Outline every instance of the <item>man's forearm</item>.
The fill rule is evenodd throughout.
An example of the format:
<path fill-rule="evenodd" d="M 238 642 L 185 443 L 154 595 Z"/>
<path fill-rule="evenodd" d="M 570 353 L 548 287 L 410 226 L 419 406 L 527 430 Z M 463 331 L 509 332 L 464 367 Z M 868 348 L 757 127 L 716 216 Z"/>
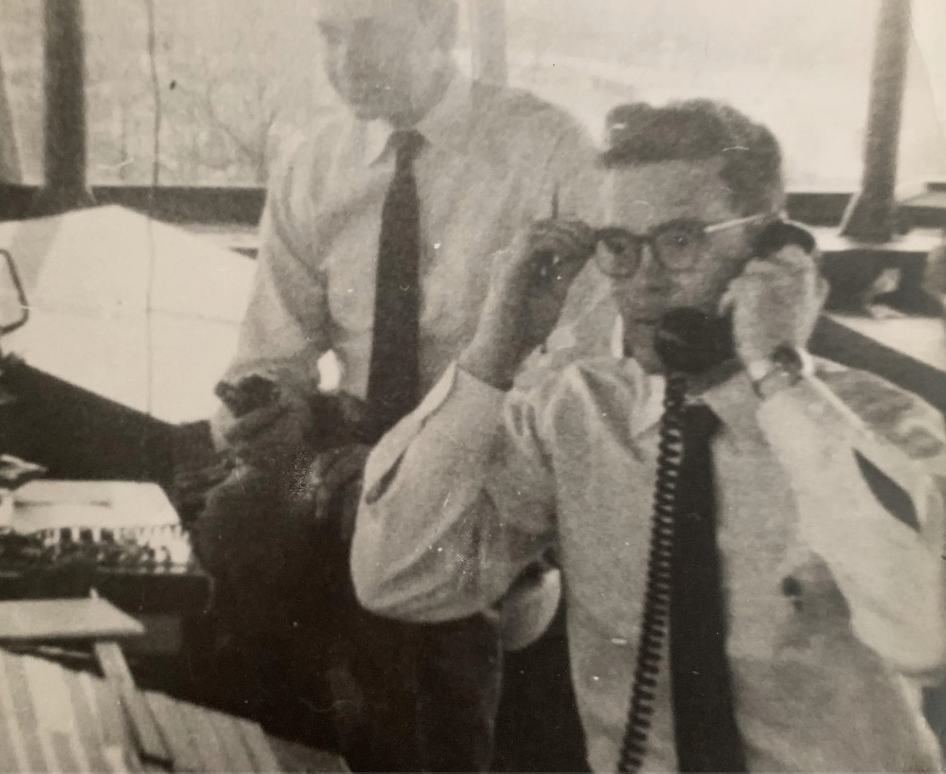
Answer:
<path fill-rule="evenodd" d="M 475 339 L 461 354 L 458 360 L 459 367 L 476 379 L 499 390 L 505 391 L 510 389 L 520 364 L 502 353 L 499 348 L 491 342 L 483 343 Z"/>
<path fill-rule="evenodd" d="M 862 639 L 904 671 L 923 672 L 940 666 L 946 649 L 946 609 L 941 555 L 942 500 L 925 468 L 868 429 L 816 379 L 807 379 L 796 386 L 776 393 L 764 401 L 759 411 L 760 427 L 787 473 L 798 505 L 802 539 L 827 562 L 851 608 L 853 625 Z"/>
<path fill-rule="evenodd" d="M 498 600 L 522 570 L 547 548 L 554 491 L 527 455 L 505 454 L 506 464 L 500 467 L 493 461 L 497 442 L 509 440 L 502 414 L 506 395 L 453 366 L 416 412 L 393 429 L 375 448 L 368 463 L 352 553 L 352 571 L 361 603 L 377 613 L 412 620 L 447 620 L 482 612 Z"/>
<path fill-rule="evenodd" d="M 425 416 L 425 404 L 381 440 L 369 459 L 352 549 L 352 575 L 362 604 L 380 614 L 415 620 L 442 620 L 471 614 L 485 607 L 479 585 L 479 533 L 484 521 L 474 510 L 483 485 L 489 445 L 499 425 L 502 396 L 466 376 L 465 389 L 457 390 L 456 379 L 465 377 L 453 367 L 434 391 L 443 390 L 443 402 L 432 407 L 433 416 Z"/>

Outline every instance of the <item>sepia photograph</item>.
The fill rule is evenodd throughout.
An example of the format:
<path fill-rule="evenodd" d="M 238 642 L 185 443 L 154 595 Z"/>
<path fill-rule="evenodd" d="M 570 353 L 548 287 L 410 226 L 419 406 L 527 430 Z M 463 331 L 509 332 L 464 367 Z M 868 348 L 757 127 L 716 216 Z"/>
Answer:
<path fill-rule="evenodd" d="M 0 0 L 0 772 L 946 772 L 946 0 Z"/>

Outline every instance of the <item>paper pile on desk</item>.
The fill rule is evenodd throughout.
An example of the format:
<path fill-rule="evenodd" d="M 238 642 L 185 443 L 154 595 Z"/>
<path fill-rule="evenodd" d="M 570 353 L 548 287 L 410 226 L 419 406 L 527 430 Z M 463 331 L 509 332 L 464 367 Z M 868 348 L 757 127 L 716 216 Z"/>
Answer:
<path fill-rule="evenodd" d="M 141 760 L 115 685 L 86 673 L 68 670 L 46 660 L 0 651 L 0 771 L 19 772 L 129 772 L 152 771 L 230 772 L 273 772 L 284 771 L 260 725 L 151 692 L 140 692 L 152 710 L 173 761 L 168 768 Z"/>
<path fill-rule="evenodd" d="M 106 529 L 119 530 L 123 528 L 173 526 L 179 523 L 178 515 L 161 488 L 151 483 L 104 481 L 68 481 L 36 480 L 26 484 L 16 491 L 11 527 L 17 532 L 26 533 L 67 527 L 74 529 Z"/>

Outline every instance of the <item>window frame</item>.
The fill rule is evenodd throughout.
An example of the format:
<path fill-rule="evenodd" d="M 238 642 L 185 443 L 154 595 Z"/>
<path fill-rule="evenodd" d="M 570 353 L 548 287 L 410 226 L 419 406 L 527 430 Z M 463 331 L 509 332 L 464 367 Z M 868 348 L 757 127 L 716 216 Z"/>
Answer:
<path fill-rule="evenodd" d="M 239 226 L 254 226 L 258 223 L 265 199 L 265 189 L 260 186 L 158 186 L 155 190 L 147 185 L 87 185 L 83 173 L 82 181 L 91 195 L 89 201 L 76 201 L 77 207 L 88 203 L 116 204 L 151 213 L 159 219 L 176 223 L 232 224 Z M 504 83 L 508 76 L 505 19 L 505 0 L 469 0 L 466 4 L 469 17 L 473 76 L 493 83 Z M 46 67 L 53 65 L 82 71 L 82 36 L 81 0 L 45 0 L 47 20 L 54 19 L 66 25 L 54 33 L 69 43 L 79 39 L 81 45 L 58 52 L 50 36 L 55 25 L 48 23 L 45 30 L 47 54 Z M 788 208 L 790 217 L 814 226 L 836 226 L 841 223 L 849 203 L 858 193 L 853 191 L 800 191 L 789 191 Z M 48 185 L 31 185 L 0 179 L 0 219 L 20 219 L 47 213 L 42 197 Z M 75 121 L 75 105 L 49 100 L 51 107 L 64 112 L 57 120 Z M 946 212 L 929 214 L 928 208 L 918 215 L 925 221 L 946 228 Z M 81 153 L 84 174 L 88 168 L 84 143 L 72 143 L 73 153 Z M 0 107 L 6 104 L 2 65 L 0 61 Z M 882 78 L 882 74 L 876 66 L 872 75 L 872 95 Z M 877 38 L 875 58 L 881 55 L 884 34 L 881 28 Z M 897 204 L 901 214 L 911 218 L 909 201 Z M 14 155 L 13 174 L 19 169 L 18 158 Z M 873 171 L 865 166 L 863 173 L 866 180 Z M 81 116 L 84 123 L 85 106 L 83 94 Z M 16 144 L 15 133 L 10 131 L 14 148 Z M 897 3 L 903 0 L 884 0 L 885 3 Z M 898 108 L 902 116 L 903 100 Z M 5 114 L 0 109 L 0 121 Z"/>

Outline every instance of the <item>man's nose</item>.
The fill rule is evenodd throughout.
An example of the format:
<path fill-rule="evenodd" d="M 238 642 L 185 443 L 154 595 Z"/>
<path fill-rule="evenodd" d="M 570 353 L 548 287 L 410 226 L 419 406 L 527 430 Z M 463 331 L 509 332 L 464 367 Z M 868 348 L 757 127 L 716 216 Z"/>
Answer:
<path fill-rule="evenodd" d="M 640 258 L 640 263 L 636 274 L 638 281 L 646 287 L 662 287 L 669 284 L 670 277 L 664 266 L 655 252 L 652 245 L 646 243 L 641 247 Z"/>

